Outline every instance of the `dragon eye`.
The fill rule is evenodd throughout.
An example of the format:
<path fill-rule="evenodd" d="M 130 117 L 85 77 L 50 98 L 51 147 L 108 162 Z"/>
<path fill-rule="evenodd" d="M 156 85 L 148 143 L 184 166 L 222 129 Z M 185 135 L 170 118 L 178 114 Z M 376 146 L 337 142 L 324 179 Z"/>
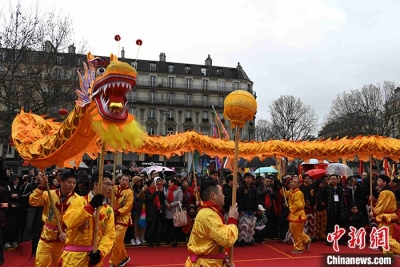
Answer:
<path fill-rule="evenodd" d="M 98 68 L 96 72 L 97 76 L 100 76 L 104 74 L 106 70 L 104 67 L 99 67 L 101 68 Z"/>

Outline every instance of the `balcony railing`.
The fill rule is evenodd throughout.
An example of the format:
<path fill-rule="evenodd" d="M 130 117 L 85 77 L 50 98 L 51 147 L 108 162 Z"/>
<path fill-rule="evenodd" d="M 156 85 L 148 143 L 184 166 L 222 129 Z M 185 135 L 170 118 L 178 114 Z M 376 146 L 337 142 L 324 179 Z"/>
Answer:
<path fill-rule="evenodd" d="M 131 102 L 141 104 L 139 103 L 148 104 L 160 104 L 165 106 L 166 102 L 168 102 L 168 105 L 183 106 L 204 107 L 209 107 L 213 106 L 216 108 L 223 108 L 223 102 L 217 101 L 209 101 L 205 102 L 202 100 L 187 100 L 171 99 L 167 100 L 162 98 L 140 97 L 135 97 L 129 96 L 127 101 Z"/>
<path fill-rule="evenodd" d="M 178 83 L 174 82 L 173 84 L 169 84 L 168 82 L 160 82 L 142 81 L 138 81 L 136 85 L 137 86 L 142 86 L 158 88 L 175 89 L 199 90 L 206 91 L 230 92 L 232 92 L 233 90 L 237 90 L 242 88 L 236 88 L 228 86 L 214 86 L 206 85 L 208 86 L 182 83 Z M 247 89 L 242 89 L 245 90 Z"/>

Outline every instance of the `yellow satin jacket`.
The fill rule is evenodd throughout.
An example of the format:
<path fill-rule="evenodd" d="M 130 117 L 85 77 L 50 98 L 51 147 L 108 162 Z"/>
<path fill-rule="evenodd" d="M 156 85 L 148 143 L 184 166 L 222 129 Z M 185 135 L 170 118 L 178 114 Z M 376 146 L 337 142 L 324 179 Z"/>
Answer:
<path fill-rule="evenodd" d="M 376 205 L 372 212 L 374 212 L 376 221 L 380 223 L 381 222 L 386 222 L 388 223 L 397 221 L 398 217 L 396 214 L 397 207 L 396 200 L 395 196 L 393 192 L 389 190 L 384 190 L 379 193 L 379 197 Z"/>
<path fill-rule="evenodd" d="M 210 208 L 202 208 L 196 216 L 196 217 L 187 247 L 189 252 L 196 255 L 213 255 L 225 253 L 225 248 L 232 247 L 238 237 L 238 227 L 234 224 L 224 224 L 218 214 Z M 188 257 L 185 266 L 222 266 L 223 259 L 210 259 L 199 257 L 196 263 L 192 263 Z"/>
<path fill-rule="evenodd" d="M 93 246 L 93 238 L 95 223 L 95 213 L 92 213 L 93 207 L 89 203 L 91 199 L 90 193 L 89 195 L 75 199 L 67 211 L 64 216 L 64 221 L 67 227 L 67 232 L 65 245 L 78 246 Z M 107 204 L 103 204 L 100 209 L 98 238 L 99 236 L 98 248 L 102 253 L 104 258 L 108 254 L 113 246 L 115 235 L 114 213 L 111 207 Z"/>
<path fill-rule="evenodd" d="M 63 201 L 61 197 L 61 193 L 60 189 L 50 190 L 50 193 L 56 208 L 54 211 L 49 199 L 48 192 L 42 190 L 45 188 L 37 187 L 32 193 L 29 197 L 29 204 L 32 206 L 43 206 L 42 220 L 44 225 L 40 238 L 44 241 L 53 241 L 58 240 L 58 234 L 59 236 L 56 220 L 56 216 L 58 216 L 60 220 L 60 225 L 64 232 L 66 231 L 66 226 L 64 223 L 64 216 L 70 205 L 76 198 L 80 198 L 80 196 L 73 192 L 67 195 Z"/>
<path fill-rule="evenodd" d="M 114 203 L 115 219 L 115 223 L 121 225 L 127 226 L 131 226 L 132 225 L 132 221 L 131 212 L 134 202 L 134 197 L 132 189 L 128 187 L 127 188 L 123 188 L 118 185 L 117 184 L 114 188 L 115 194 Z"/>
<path fill-rule="evenodd" d="M 290 189 L 288 192 L 288 200 L 289 210 L 290 212 L 287 218 L 290 222 L 297 222 L 306 221 L 307 218 L 304 209 L 305 205 L 304 196 L 300 189 L 296 188 L 297 189 Z"/>

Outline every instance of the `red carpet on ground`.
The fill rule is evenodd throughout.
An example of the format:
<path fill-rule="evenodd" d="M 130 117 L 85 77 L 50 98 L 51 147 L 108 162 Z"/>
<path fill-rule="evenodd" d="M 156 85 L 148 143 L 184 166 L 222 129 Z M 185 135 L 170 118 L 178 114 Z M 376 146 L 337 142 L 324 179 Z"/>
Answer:
<path fill-rule="evenodd" d="M 248 267 L 269 266 L 273 264 L 279 264 L 279 267 L 291 267 L 295 266 L 306 267 L 323 266 L 323 261 L 326 254 L 337 254 L 331 246 L 326 246 L 324 242 L 320 242 L 312 243 L 309 251 L 302 254 L 292 254 L 293 245 L 284 244 L 280 241 L 268 241 L 263 244 L 256 244 L 251 247 L 234 247 L 234 262 L 236 267 Z M 124 266 L 130 267 L 154 267 L 183 266 L 188 254 L 185 242 L 180 244 L 176 248 L 169 246 L 165 246 L 150 248 L 146 246 L 127 246 L 127 250 L 132 260 Z M 16 250 L 5 252 L 5 262 L 3 266 L 8 267 L 34 267 L 34 255 L 29 258 L 30 244 L 25 243 L 22 247 Z M 379 255 L 381 255 L 380 251 L 367 248 L 362 250 L 358 249 L 351 249 L 346 246 L 341 245 L 339 254 Z M 109 267 L 108 258 L 104 263 L 105 267 Z"/>

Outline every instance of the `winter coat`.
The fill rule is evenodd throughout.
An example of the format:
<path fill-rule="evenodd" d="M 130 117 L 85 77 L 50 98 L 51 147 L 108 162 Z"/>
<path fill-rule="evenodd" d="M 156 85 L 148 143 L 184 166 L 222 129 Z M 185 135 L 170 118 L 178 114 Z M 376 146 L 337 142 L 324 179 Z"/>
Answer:
<path fill-rule="evenodd" d="M 168 203 L 169 204 L 171 205 L 171 209 L 167 209 L 166 207 L 165 214 L 165 218 L 168 219 L 173 219 L 173 214 L 180 210 L 179 206 L 179 202 L 181 205 L 183 200 L 183 195 L 182 191 L 180 187 L 178 187 L 173 193 L 173 202 L 169 203 L 167 199 L 168 198 L 169 190 L 168 188 L 165 195 L 165 207 Z"/>

